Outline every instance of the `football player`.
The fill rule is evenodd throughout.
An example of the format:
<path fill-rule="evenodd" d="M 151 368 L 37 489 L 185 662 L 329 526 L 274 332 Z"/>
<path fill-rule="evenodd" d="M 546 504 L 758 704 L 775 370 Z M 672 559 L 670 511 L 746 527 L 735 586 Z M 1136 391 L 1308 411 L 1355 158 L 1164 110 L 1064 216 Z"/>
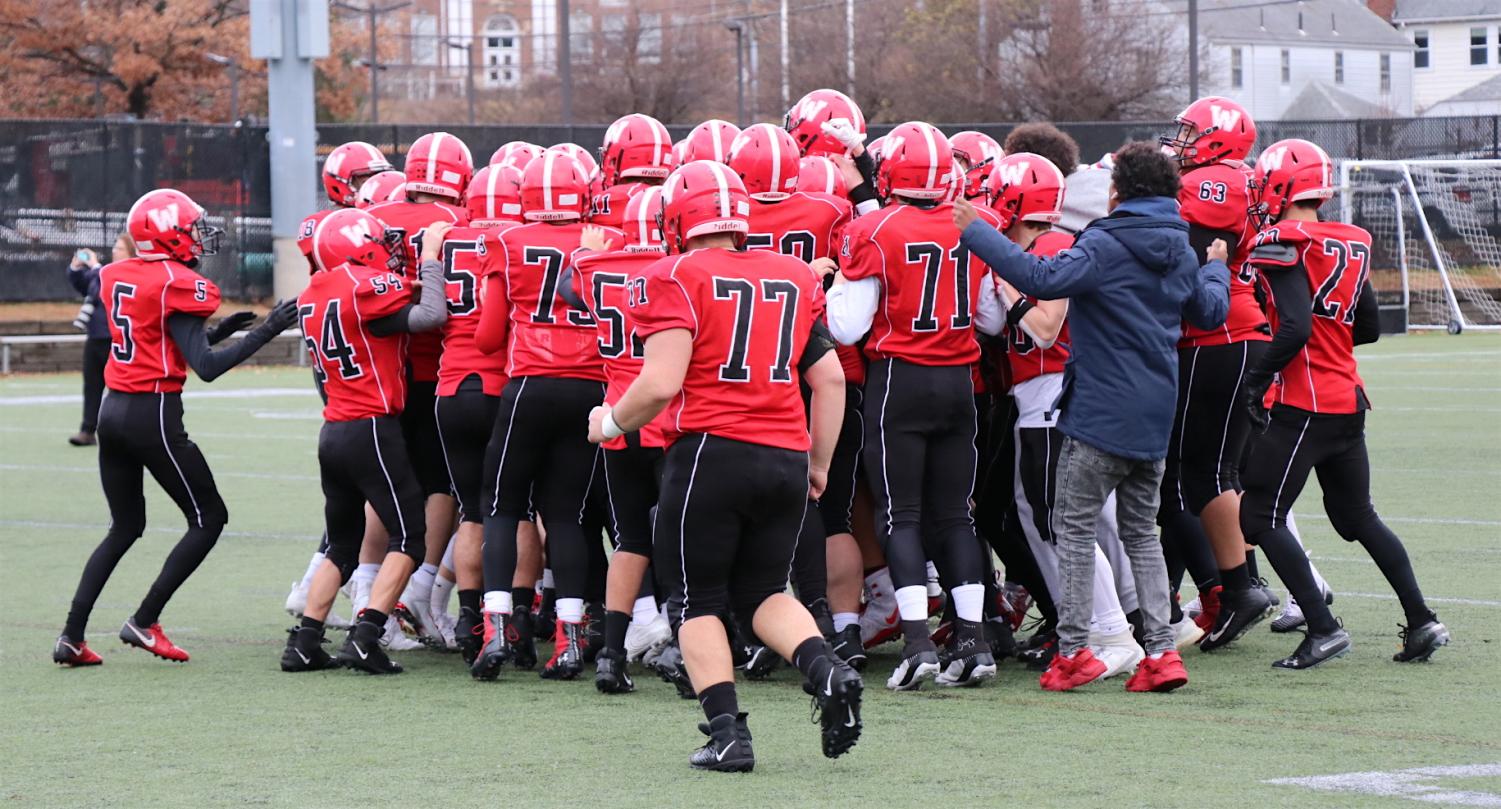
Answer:
<path fill-rule="evenodd" d="M 644 189 L 662 183 L 673 166 L 671 139 L 666 127 L 654 118 L 640 114 L 631 114 L 616 120 L 607 130 L 601 150 L 601 164 L 598 182 L 602 190 L 593 196 L 590 221 L 595 224 L 621 228 L 629 200 Z"/>
<path fill-rule="evenodd" d="M 662 415 L 639 430 L 603 443 L 604 482 L 611 515 L 615 552 L 609 562 L 606 586 L 604 648 L 597 654 L 595 684 L 601 693 L 627 693 L 635 689 L 627 670 L 627 660 L 670 642 L 671 630 L 659 609 L 647 570 L 652 558 L 652 514 L 657 504 L 658 476 L 666 444 L 666 417 Z M 644 349 L 634 330 L 626 295 L 634 279 L 664 255 L 658 220 L 662 209 L 660 188 L 649 187 L 629 199 L 624 244 L 609 240 L 603 228 L 587 228 L 580 237 L 586 251 L 575 260 L 574 289 L 592 315 L 598 329 L 598 353 L 605 363 L 607 404 L 617 401 L 640 371 Z M 627 632 L 634 626 L 651 637 L 637 638 L 636 648 L 627 648 Z"/>
<path fill-rule="evenodd" d="M 848 191 L 843 174 L 835 163 L 828 157 L 821 155 L 811 155 L 801 158 L 797 178 L 797 191 L 824 194 L 846 199 Z"/>
<path fill-rule="evenodd" d="M 971 201 L 986 197 L 986 182 L 996 163 L 1005 154 L 1001 146 L 991 136 L 972 130 L 966 130 L 955 134 L 950 140 L 955 156 L 955 178 L 962 178 L 963 197 Z"/>
<path fill-rule="evenodd" d="M 740 128 L 733 124 L 719 119 L 711 119 L 696 125 L 684 141 L 680 164 L 700 160 L 711 160 L 722 163 L 727 162 L 734 139 L 740 134 Z"/>
<path fill-rule="evenodd" d="M 977 685 L 995 676 L 996 665 L 982 627 L 987 554 L 976 535 L 969 502 L 976 474 L 976 415 L 971 368 L 980 356 L 974 333 L 982 292 L 986 269 L 959 246 L 946 198 L 952 183 L 953 157 L 945 136 L 929 123 L 911 122 L 896 127 L 887 138 L 877 177 L 877 190 L 889 206 L 858 218 L 844 229 L 840 274 L 829 294 L 829 323 L 835 338 L 848 346 L 870 333 L 864 349 L 870 361 L 863 407 L 865 427 L 864 464 L 876 496 L 878 531 L 891 574 L 905 643 L 901 659 L 886 686 L 894 690 L 915 690 L 934 676 L 943 685 Z M 928 631 L 928 578 L 923 539 L 926 527 L 957 613 L 952 657 L 941 661 Z"/>
<path fill-rule="evenodd" d="M 381 172 L 365 180 L 360 187 L 354 207 L 365 209 L 382 202 L 402 201 L 406 199 L 405 174 L 399 171 L 390 170 Z"/>
<path fill-rule="evenodd" d="M 642 428 L 665 408 L 671 413 L 671 445 L 666 453 L 654 542 L 663 580 L 680 584 L 679 636 L 689 675 L 707 720 L 708 742 L 689 758 L 695 769 L 748 772 L 755 765 L 750 733 L 736 696 L 727 627 L 730 613 L 751 618 L 755 635 L 801 671 L 820 711 L 823 754 L 832 758 L 849 751 L 860 735 L 861 677 L 834 654 L 807 610 L 784 591 L 798 531 L 808 500 L 822 494 L 842 412 L 843 378 L 827 332 L 813 311 L 819 283 L 803 262 L 767 251 L 742 251 L 750 202 L 739 179 L 723 164 L 699 160 L 677 169 L 664 185 L 664 235 L 673 255 L 653 266 L 630 290 L 634 327 L 645 343 L 642 371 L 616 404 L 597 407 L 589 415 L 589 439 L 600 443 Z M 813 388 L 811 419 L 805 418 L 800 379 Z"/>
<path fill-rule="evenodd" d="M 1270 290 L 1274 336 L 1257 362 L 1246 370 L 1239 399 L 1245 416 L 1257 432 L 1242 479 L 1245 489 L 1239 521 L 1246 540 L 1261 548 L 1304 612 L 1309 629 L 1293 654 L 1272 664 L 1279 669 L 1307 669 L 1348 652 L 1351 638 L 1326 605 L 1305 555 L 1285 523 L 1311 471 L 1317 473 L 1327 516 L 1341 538 L 1361 543 L 1393 588 L 1406 617 L 1396 661 L 1425 661 L 1451 637 L 1426 604 L 1403 544 L 1378 516 L 1371 501 L 1369 460 L 1365 440 L 1365 412 L 1370 406 L 1353 352 L 1354 346 L 1377 341 L 1380 332 L 1377 301 L 1370 283 L 1371 235 L 1354 224 L 1318 221 L 1318 208 L 1336 192 L 1332 161 L 1319 146 L 1298 139 L 1279 141 L 1263 151 L 1255 166 L 1256 212 L 1262 225 L 1249 259 Z M 1231 590 L 1247 585 L 1226 580 L 1221 614 L 1248 596 Z"/>
<path fill-rule="evenodd" d="M 825 124 L 842 125 L 842 129 L 859 136 L 858 141 L 863 141 L 867 130 L 865 118 L 857 104 L 843 93 L 830 89 L 818 89 L 808 93 L 792 106 L 784 119 L 784 127 L 793 137 L 803 155 L 842 155 L 855 153 L 850 137 L 841 137 L 835 132 L 825 128 Z"/>
<path fill-rule="evenodd" d="M 291 631 L 280 662 L 283 672 L 301 672 L 343 666 L 375 674 L 401 674 L 402 667 L 388 657 L 380 642 L 402 590 L 426 551 L 423 494 L 410 460 L 399 417 L 407 403 L 408 374 L 405 368 L 407 334 L 439 328 L 447 318 L 441 264 L 437 259 L 447 221 L 429 222 L 424 229 L 433 235 L 420 257 L 423 289 L 419 304 L 412 304 L 404 235 L 386 226 L 369 212 L 345 209 L 324 216 L 313 236 L 313 253 L 318 269 L 297 301 L 297 316 L 326 401 L 318 448 L 328 546 L 327 555 L 313 579 L 301 625 Z M 339 587 L 352 576 L 359 559 L 366 530 L 365 505 L 373 509 L 386 529 L 387 546 L 367 602 L 336 659 L 322 650 L 324 622 Z"/>
<path fill-rule="evenodd" d="M 512 141 L 503 145 L 492 154 L 488 162 L 489 166 L 508 166 L 519 171 L 524 169 L 531 160 L 543 151 L 542 147 L 523 141 Z"/>
<path fill-rule="evenodd" d="M 588 543 L 583 520 L 597 458 L 581 425 L 603 394 L 605 377 L 593 315 L 572 295 L 570 278 L 589 206 L 589 174 L 585 167 L 562 150 L 550 149 L 527 165 L 521 186 L 523 224 L 498 234 L 496 247 L 484 257 L 480 325 L 475 337 L 480 350 L 494 353 L 509 344 L 506 371 L 509 380 L 501 394 L 498 417 L 486 448 L 483 499 L 484 643 L 470 670 L 477 679 L 495 679 L 505 661 L 527 669 L 536 663 L 534 640 L 525 619 L 517 618 L 531 602 L 532 589 L 512 590 L 517 561 L 517 528 L 535 503 L 546 527 L 549 558 L 557 589 L 554 654 L 540 673 L 546 679 L 572 679 L 582 673 L 584 601 L 588 568 Z M 621 232 L 610 230 L 610 237 L 623 240 Z"/>
<path fill-rule="evenodd" d="M 105 370 L 106 394 L 100 408 L 97 431 L 100 477 L 111 515 L 109 530 L 84 567 L 64 628 L 54 645 L 53 661 L 68 667 L 98 665 L 103 660 L 85 644 L 85 628 L 94 604 L 119 561 L 146 529 L 143 471 L 148 471 L 184 514 L 189 526 L 133 615 L 125 621 L 118 636 L 125 643 L 171 661 L 186 662 L 190 656 L 165 636 L 158 619 L 170 598 L 213 549 L 229 517 L 205 458 L 184 430 L 181 392 L 189 367 L 207 383 L 242 362 L 295 322 L 295 304 L 279 302 L 262 324 L 236 343 L 217 351 L 211 349 L 250 319 L 237 315 L 208 330 L 204 322 L 219 308 L 219 288 L 195 271 L 201 257 L 216 253 L 221 232 L 207 224 L 204 210 L 180 190 L 158 189 L 141 196 L 127 214 L 126 231 L 136 246 L 137 256 L 102 267 L 99 278 L 100 294 L 111 335 L 111 347 Z"/>

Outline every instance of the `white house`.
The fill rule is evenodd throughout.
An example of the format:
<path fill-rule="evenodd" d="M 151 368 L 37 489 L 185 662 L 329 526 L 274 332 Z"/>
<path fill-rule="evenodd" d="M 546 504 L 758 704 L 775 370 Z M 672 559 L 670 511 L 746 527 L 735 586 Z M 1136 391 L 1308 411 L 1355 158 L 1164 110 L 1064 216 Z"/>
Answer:
<path fill-rule="evenodd" d="M 1243 104 L 1257 120 L 1328 119 L 1355 117 L 1409 116 L 1413 114 L 1413 43 L 1358 0 L 1304 0 L 1300 2 L 1247 2 L 1243 0 L 1200 0 L 1200 50 L 1208 56 L 1201 93 L 1225 95 Z M 1185 3 L 1168 4 L 1173 9 L 1184 9 Z"/>
<path fill-rule="evenodd" d="M 1413 76 L 1415 106 L 1426 115 L 1457 115 L 1499 113 L 1501 109 L 1494 90 L 1479 94 L 1467 92 L 1501 75 L 1501 0 L 1395 0 L 1390 22 L 1414 43 Z"/>

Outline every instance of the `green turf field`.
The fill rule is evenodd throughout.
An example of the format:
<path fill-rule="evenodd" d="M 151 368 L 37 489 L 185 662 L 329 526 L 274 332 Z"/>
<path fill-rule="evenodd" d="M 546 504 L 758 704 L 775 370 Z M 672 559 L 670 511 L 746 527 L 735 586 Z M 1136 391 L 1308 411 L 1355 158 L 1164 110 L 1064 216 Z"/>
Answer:
<path fill-rule="evenodd" d="M 561 685 L 508 669 L 498 683 L 474 683 L 454 655 L 407 652 L 405 676 L 379 679 L 343 672 L 285 676 L 276 666 L 290 620 L 280 609 L 288 584 L 301 573 L 321 526 L 315 455 L 319 408 L 303 369 L 241 370 L 211 386 L 194 380 L 188 391 L 239 395 L 188 399 L 186 423 L 214 468 L 231 514 L 228 533 L 162 616 L 166 631 L 195 656 L 187 665 L 168 664 L 118 644 L 115 637 L 182 528 L 181 516 L 149 483 L 150 526 L 103 592 L 89 636 L 106 660 L 102 667 L 72 671 L 56 668 L 48 657 L 82 565 L 108 523 L 92 450 L 70 448 L 63 439 L 77 428 L 76 376 L 0 378 L 0 565 L 5 581 L 0 638 L 0 801 L 21 806 L 700 806 L 1007 805 L 1040 806 L 1411 806 L 1412 800 L 1266 781 L 1367 771 L 1388 773 L 1320 782 L 1354 789 L 1415 790 L 1430 803 L 1501 806 L 1501 767 L 1442 770 L 1429 779 L 1391 775 L 1397 769 L 1501 763 L 1501 335 L 1391 337 L 1361 354 L 1375 408 L 1369 424 L 1376 503 L 1413 555 L 1420 581 L 1456 640 L 1428 666 L 1391 663 L 1401 611 L 1360 547 L 1341 542 L 1322 517 L 1313 484 L 1298 505 L 1300 523 L 1318 564 L 1339 594 L 1335 607 L 1356 640 L 1352 654 L 1312 673 L 1273 672 L 1268 665 L 1297 642 L 1261 628 L 1224 654 L 1187 653 L 1190 685 L 1170 695 L 1126 694 L 1119 679 L 1063 695 L 1040 692 L 1033 672 L 1004 663 L 997 684 L 982 690 L 891 695 L 879 687 L 895 661 L 894 645 L 872 658 L 863 740 L 849 756 L 826 762 L 794 671 L 740 689 L 758 746 L 758 769 L 746 777 L 690 772 L 684 758 L 699 742 L 697 704 L 679 700 L 669 685 L 640 675 L 635 695 L 604 698 L 587 679 Z"/>

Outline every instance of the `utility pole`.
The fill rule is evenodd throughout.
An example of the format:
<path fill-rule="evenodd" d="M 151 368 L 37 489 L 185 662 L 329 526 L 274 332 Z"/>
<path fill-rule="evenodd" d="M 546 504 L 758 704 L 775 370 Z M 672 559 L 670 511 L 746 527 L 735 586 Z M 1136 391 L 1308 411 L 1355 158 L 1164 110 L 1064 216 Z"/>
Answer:
<path fill-rule="evenodd" d="M 780 88 L 781 106 L 783 110 L 790 108 L 789 68 L 789 0 L 781 0 L 779 17 L 780 37 L 780 50 L 781 84 Z"/>
<path fill-rule="evenodd" d="M 385 68 L 379 63 L 377 20 L 377 16 L 411 5 L 410 0 L 379 7 L 374 0 L 369 0 L 366 6 L 356 6 L 336 1 L 331 4 L 337 8 L 366 14 L 368 27 L 368 53 L 367 64 L 370 71 L 370 89 L 371 123 L 379 123 L 379 71 Z"/>
<path fill-rule="evenodd" d="M 211 62 L 225 67 L 230 79 L 230 112 L 229 121 L 232 125 L 239 120 L 239 88 L 240 68 L 237 61 L 230 57 L 210 52 L 205 52 L 204 56 Z"/>
<path fill-rule="evenodd" d="M 987 4 L 986 0 L 977 0 L 978 9 L 977 18 L 977 80 L 983 87 L 986 77 L 986 66 L 988 62 L 988 33 Z"/>
<path fill-rule="evenodd" d="M 756 26 L 753 19 L 748 26 L 749 40 L 748 51 L 750 92 L 751 102 L 750 119 L 759 119 L 759 104 L 760 100 L 759 85 L 759 68 L 758 39 Z"/>
<path fill-rule="evenodd" d="M 845 0 L 846 67 L 846 94 L 853 99 L 855 91 L 855 53 L 854 30 L 854 0 Z"/>
<path fill-rule="evenodd" d="M 476 123 L 475 102 L 474 58 L 473 36 L 470 43 L 466 44 L 449 39 L 444 43 L 452 50 L 465 52 L 466 68 L 465 87 L 467 112 L 467 122 L 471 127 Z"/>
<path fill-rule="evenodd" d="M 726 22 L 726 28 L 734 32 L 736 37 L 737 65 L 737 125 L 743 128 L 747 125 L 745 101 L 745 63 L 743 37 L 746 27 L 744 21 L 736 19 Z"/>
<path fill-rule="evenodd" d="M 557 50 L 559 63 L 558 67 L 561 83 L 562 122 L 565 126 L 573 127 L 573 83 L 571 65 L 571 22 L 569 8 L 569 0 L 558 0 L 558 29 L 559 45 Z"/>
<path fill-rule="evenodd" d="M 1199 87 L 1198 18 L 1199 7 L 1198 0 L 1187 0 L 1188 23 L 1189 59 L 1189 104 L 1199 98 Z"/>

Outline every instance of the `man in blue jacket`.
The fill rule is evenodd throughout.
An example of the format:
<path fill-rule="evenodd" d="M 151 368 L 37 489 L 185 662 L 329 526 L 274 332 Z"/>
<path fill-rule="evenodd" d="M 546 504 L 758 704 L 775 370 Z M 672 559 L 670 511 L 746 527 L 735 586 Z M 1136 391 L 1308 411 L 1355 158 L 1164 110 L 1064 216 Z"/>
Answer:
<path fill-rule="evenodd" d="M 1155 522 L 1177 391 L 1177 346 L 1183 319 L 1208 330 L 1222 324 L 1229 307 L 1229 276 L 1226 244 L 1217 240 L 1208 252 L 1209 262 L 1201 267 L 1177 208 L 1178 169 L 1154 144 L 1134 143 L 1118 151 L 1111 179 L 1110 213 L 1080 232 L 1073 247 L 1047 260 L 1025 252 L 977 216 L 968 202 L 956 201 L 954 222 L 962 231 L 961 244 L 1019 291 L 1043 299 L 1069 298 L 1070 359 L 1066 368 L 1057 424 L 1065 439 L 1058 463 L 1054 530 L 1058 538 L 1060 588 L 1058 653 L 1041 683 L 1048 690 L 1067 690 L 1098 678 L 1105 668 L 1086 647 L 1091 610 L 1096 520 L 1109 493 L 1116 493 L 1119 532 L 1131 562 L 1142 614 L 1147 656 L 1126 686 L 1131 691 L 1169 691 L 1188 682 L 1169 624 L 1169 586 Z M 1017 322 L 1029 306 L 1023 299 L 1008 314 L 1008 321 Z"/>

